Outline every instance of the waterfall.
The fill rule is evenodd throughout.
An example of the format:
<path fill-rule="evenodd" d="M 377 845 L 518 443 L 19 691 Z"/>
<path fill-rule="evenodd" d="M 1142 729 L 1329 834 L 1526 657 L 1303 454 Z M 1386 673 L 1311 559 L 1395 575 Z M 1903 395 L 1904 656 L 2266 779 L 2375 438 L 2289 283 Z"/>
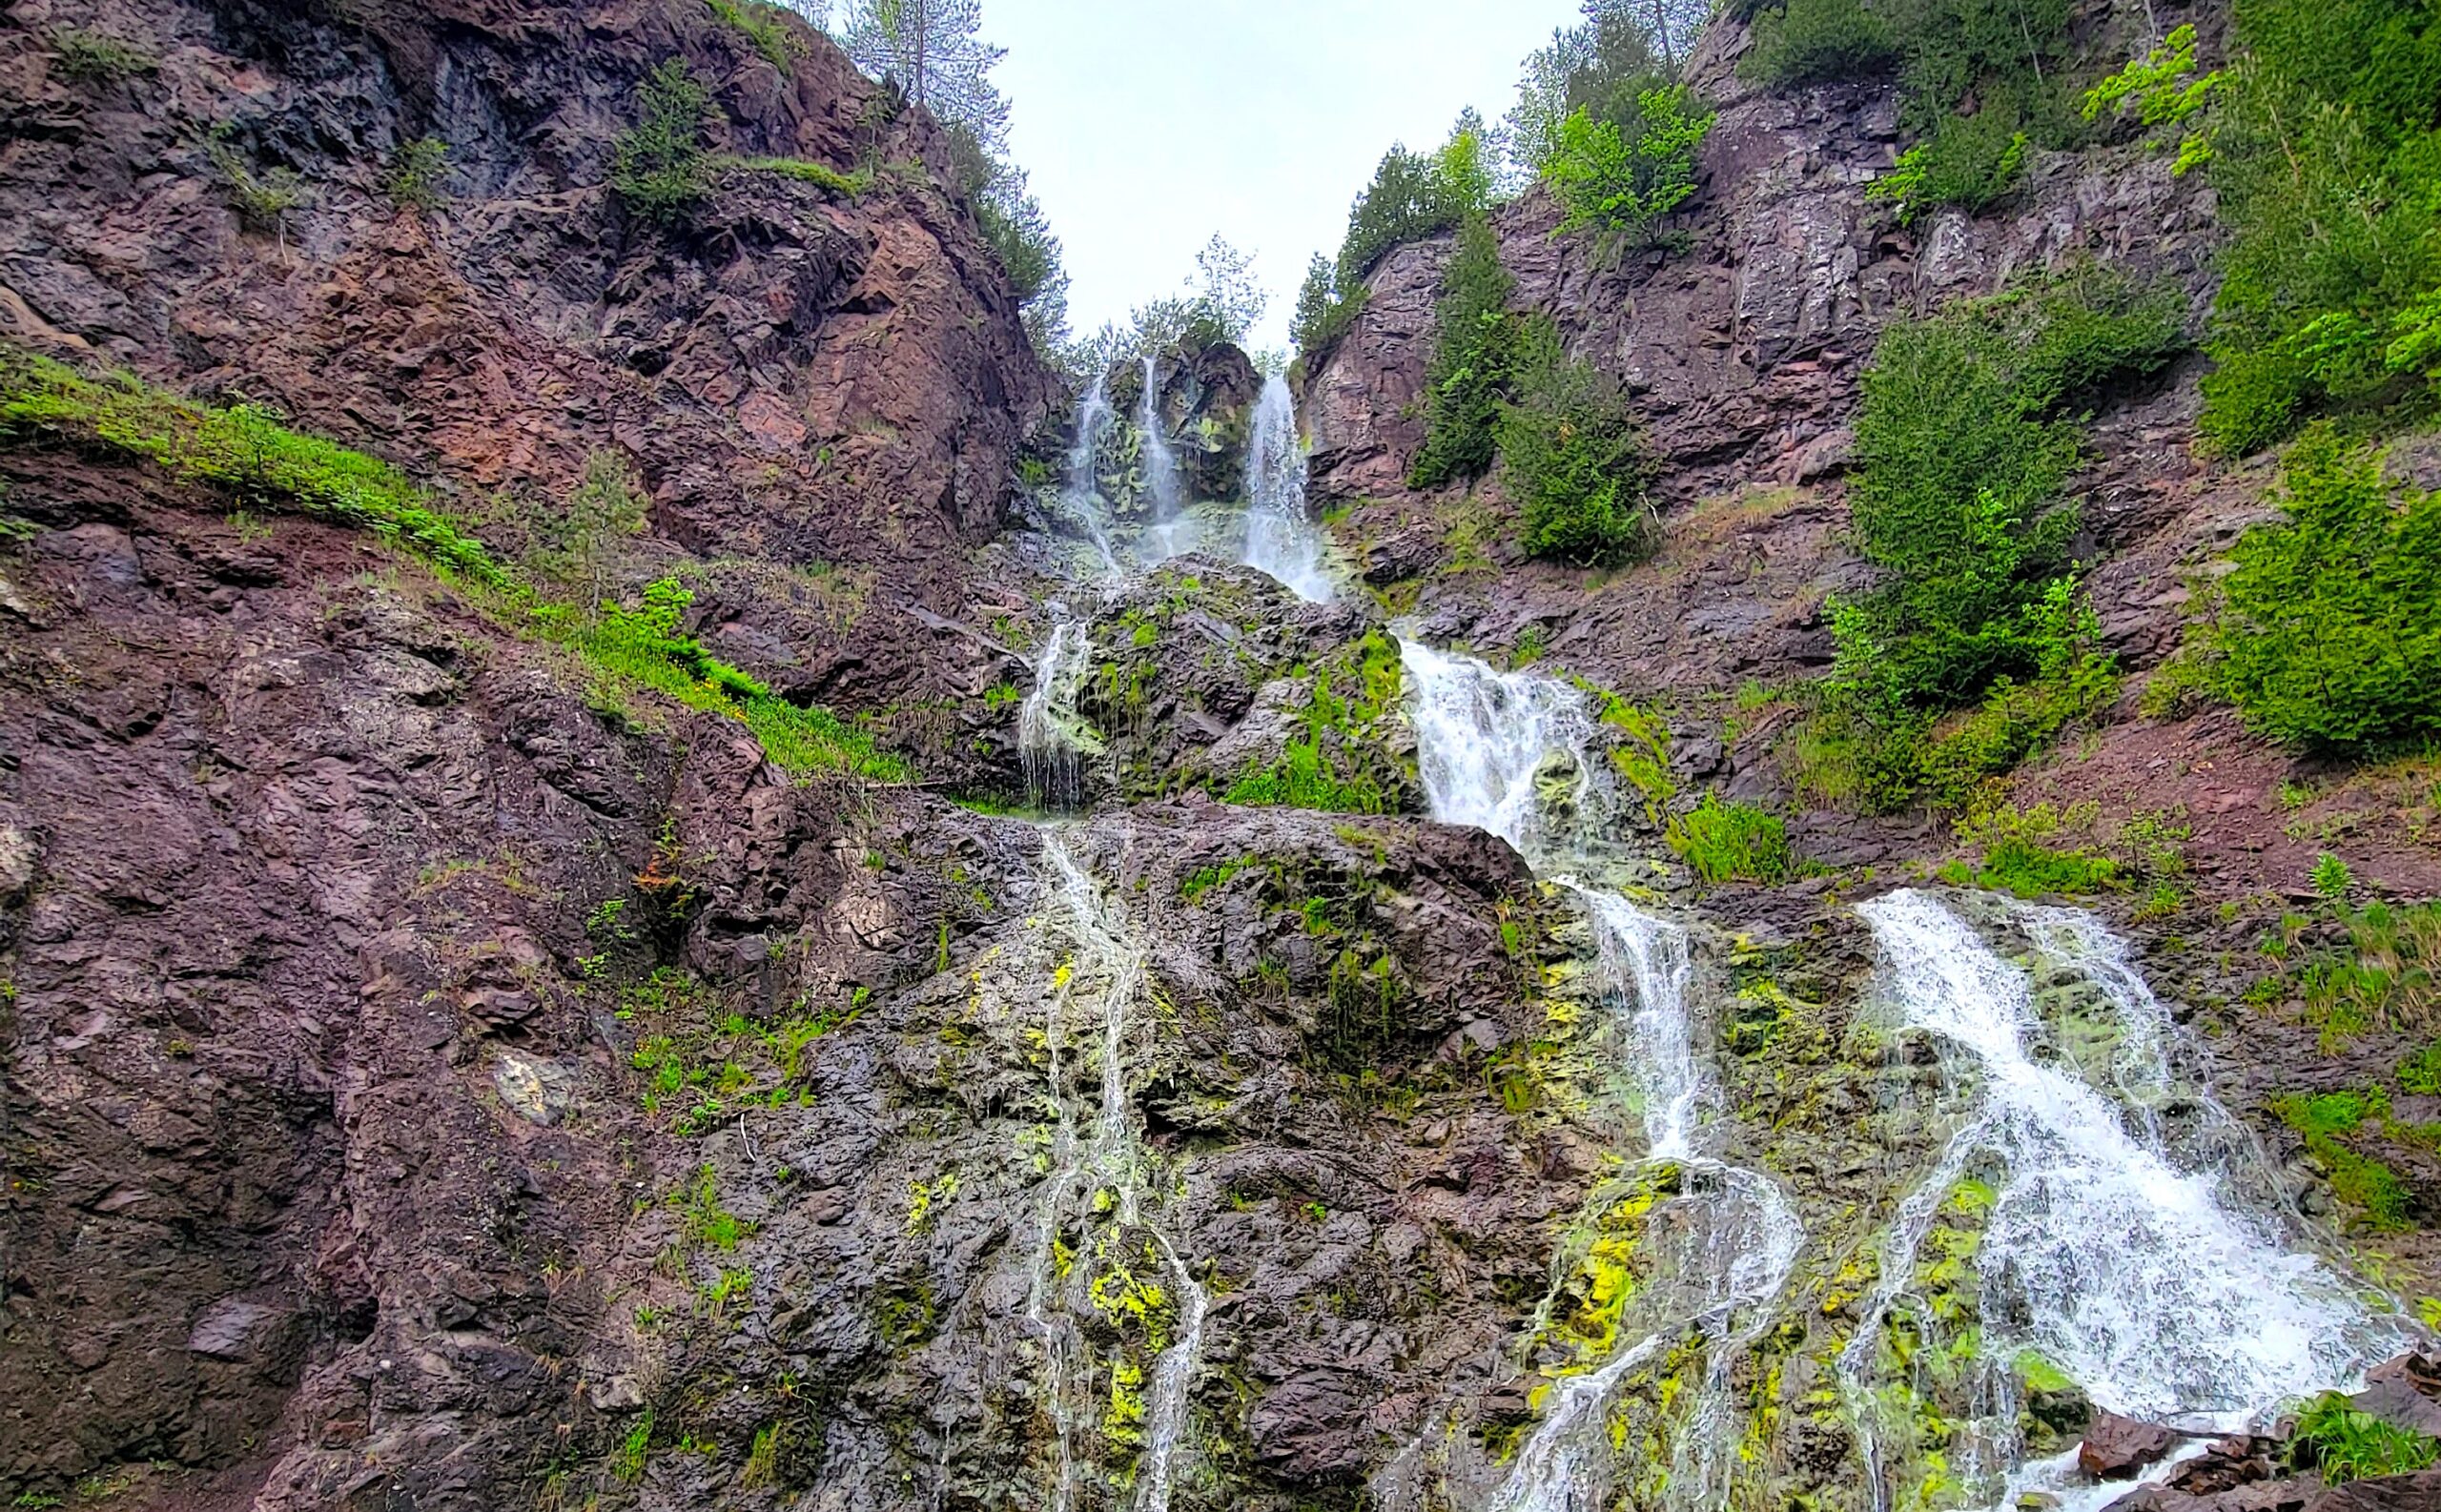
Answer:
<path fill-rule="evenodd" d="M 1047 1038 L 1051 1102 L 1058 1111 L 1053 1153 L 1056 1170 L 1042 1208 L 1042 1237 L 1029 1318 L 1045 1339 L 1061 1467 L 1052 1507 L 1062 1512 L 1075 1503 L 1072 1420 L 1066 1401 L 1075 1353 L 1083 1346 L 1068 1315 L 1054 1318 L 1053 1246 L 1072 1208 L 1080 1219 L 1094 1211 L 1085 1177 L 1115 1194 L 1113 1218 L 1120 1227 L 1144 1229 L 1169 1276 L 1179 1300 L 1177 1336 L 1155 1360 L 1144 1421 L 1145 1442 L 1136 1467 L 1134 1512 L 1168 1512 L 1179 1454 L 1188 1422 L 1192 1389 L 1200 1369 L 1208 1299 L 1162 1223 L 1145 1212 L 1143 1178 L 1146 1161 L 1125 1080 L 1132 1011 L 1146 1002 L 1149 970 L 1141 941 L 1122 909 L 1112 902 L 1056 831 L 1045 833 L 1045 875 L 1075 958 L 1054 973 Z M 1101 1016 L 1101 1062 L 1097 1103 L 1090 1139 L 1084 1139 L 1065 1071 L 1063 1012 L 1081 993 L 1098 997 Z"/>
<path fill-rule="evenodd" d="M 1085 756 L 1100 752 L 1101 744 L 1077 714 L 1077 698 L 1091 669 L 1093 649 L 1086 625 L 1062 613 L 1038 653 L 1034 670 L 1034 684 L 1020 707 L 1017 727 L 1018 749 L 1031 805 L 1046 808 L 1073 808 L 1082 802 L 1082 763 Z"/>
<path fill-rule="evenodd" d="M 1435 819 L 1494 832 L 1582 901 L 1597 945 L 1595 982 L 1640 1107 L 1644 1151 L 1636 1168 L 1675 1192 L 1647 1215 L 1641 1247 L 1652 1259 L 1651 1276 L 1626 1303 L 1615 1351 L 1590 1371 L 1558 1377 L 1544 1399 L 1543 1415 L 1489 1504 L 1498 1512 L 1582 1512 L 1609 1504 L 1616 1465 L 1606 1414 L 1620 1385 L 1635 1369 L 1696 1335 L 1703 1342 L 1702 1375 L 1672 1436 L 1669 1503 L 1694 1512 L 1716 1512 L 1727 1503 L 1741 1431 L 1733 1403 L 1731 1370 L 1769 1325 L 1804 1237 L 1793 1207 L 1775 1181 L 1710 1154 L 1721 1093 L 1696 1051 L 1697 1015 L 1689 994 L 1695 971 L 1686 930 L 1644 911 L 1624 896 L 1578 884 L 1564 871 L 1586 861 L 1581 826 L 1554 827 L 1547 808 L 1573 809 L 1582 821 L 1596 788 L 1593 723 L 1585 695 L 1563 682 L 1528 673 L 1500 674 L 1483 663 L 1402 640 L 1409 715 L 1417 735 L 1419 768 Z"/>
<path fill-rule="evenodd" d="M 1323 541 L 1307 512 L 1305 455 L 1296 425 L 1293 398 L 1285 379 L 1275 376 L 1265 381 L 1255 412 L 1247 460 L 1245 488 L 1248 501 L 1244 562 L 1277 580 L 1307 602 L 1326 603 L 1334 596 L 1334 584 L 1323 567 Z"/>
<path fill-rule="evenodd" d="M 1099 446 L 1116 418 L 1107 397 L 1106 376 L 1097 372 L 1076 415 L 1075 437 L 1067 460 L 1061 499 L 1064 512 L 1086 531 L 1101 558 L 1105 574 L 1116 576 L 1121 569 L 1110 538 L 1108 513 L 1100 494 L 1097 461 Z"/>
<path fill-rule="evenodd" d="M 1479 660 L 1440 652 L 1402 637 L 1400 644 L 1406 677 L 1408 711 L 1417 737 L 1419 773 L 1435 819 L 1484 829 L 1509 842 L 1528 861 L 1539 865 L 1548 845 L 1546 807 L 1584 807 L 1596 781 L 1596 765 L 1587 755 L 1594 725 L 1583 694 L 1566 683 L 1526 672 L 1500 674 Z"/>
<path fill-rule="evenodd" d="M 2121 1022 L 2104 1094 L 2053 1041 L 2037 1012 L 2033 981 L 1948 907 L 1923 891 L 1898 891 L 1862 906 L 1884 961 L 1891 1001 L 1906 1026 L 1934 1034 L 1955 1079 L 1972 1088 L 1979 1104 L 1928 1183 L 1903 1205 L 1866 1318 L 1840 1362 L 1855 1400 L 1865 1388 L 1882 1321 L 1909 1284 L 1929 1216 L 1970 1171 L 1997 1168 L 1996 1191 L 1976 1257 L 1981 1279 L 1982 1359 L 1997 1379 L 2006 1361 L 2030 1349 L 2073 1379 L 2100 1408 L 2134 1418 L 2231 1428 L 2264 1420 L 2291 1401 L 2346 1383 L 2362 1366 L 2405 1345 L 2404 1326 L 2372 1317 L 2346 1283 L 2284 1233 L 2277 1214 L 2240 1202 L 2225 1162 L 2174 1154 L 2159 1118 L 2171 1086 L 2168 1020 L 2118 945 L 2093 919 L 2048 909 L 2019 914 L 2040 960 L 2091 984 Z M 1988 1383 L 1999 1403 L 1968 1459 L 1984 1479 L 1978 1493 L 2019 1489 L 2035 1467 L 2008 1468 L 2018 1457 L 2006 1380 Z M 2226 1124 L 2226 1115 L 2205 1098 L 2207 1122 Z"/>
<path fill-rule="evenodd" d="M 1158 369 L 1154 357 L 1143 358 L 1143 389 L 1138 419 L 1142 434 L 1144 475 L 1153 503 L 1152 520 L 1156 526 L 1176 521 L 1184 505 L 1184 490 L 1175 453 L 1168 439 L 1159 399 Z"/>

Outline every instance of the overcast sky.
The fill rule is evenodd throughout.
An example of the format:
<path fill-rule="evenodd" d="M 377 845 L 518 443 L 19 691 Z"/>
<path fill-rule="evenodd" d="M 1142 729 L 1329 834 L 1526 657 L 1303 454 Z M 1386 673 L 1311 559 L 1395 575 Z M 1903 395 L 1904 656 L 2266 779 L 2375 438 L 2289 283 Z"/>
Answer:
<path fill-rule="evenodd" d="M 1438 145 L 1462 109 L 1473 104 L 1494 122 L 1508 110 L 1524 56 L 1578 13 L 1574 0 L 985 0 L 985 33 L 1010 54 L 995 75 L 1014 107 L 1013 148 L 1064 248 L 1074 328 L 1084 333 L 1183 284 L 1196 254 L 1217 230 L 1248 254 L 1273 299 L 1255 344 L 1284 347 L 1287 315 L 1312 252 L 1336 253 L 1349 204 L 1393 141 L 1419 148 Z"/>

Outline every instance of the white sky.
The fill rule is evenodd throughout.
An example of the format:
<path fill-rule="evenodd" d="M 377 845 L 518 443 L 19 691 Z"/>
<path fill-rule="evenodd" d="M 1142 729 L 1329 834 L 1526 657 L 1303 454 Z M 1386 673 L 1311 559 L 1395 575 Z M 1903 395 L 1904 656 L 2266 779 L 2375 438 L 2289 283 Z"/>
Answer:
<path fill-rule="evenodd" d="M 1184 284 L 1200 250 L 1216 231 L 1250 255 L 1272 301 L 1254 344 L 1284 348 L 1289 311 L 1312 252 L 1337 253 L 1350 202 L 1394 140 L 1421 149 L 1439 145 L 1461 110 L 1472 104 L 1495 123 L 1508 111 L 1525 56 L 1578 14 L 1578 0 L 986 0 L 983 32 L 1009 52 L 995 77 L 1013 106 L 1012 150 L 1064 246 L 1073 328 L 1083 334 Z"/>

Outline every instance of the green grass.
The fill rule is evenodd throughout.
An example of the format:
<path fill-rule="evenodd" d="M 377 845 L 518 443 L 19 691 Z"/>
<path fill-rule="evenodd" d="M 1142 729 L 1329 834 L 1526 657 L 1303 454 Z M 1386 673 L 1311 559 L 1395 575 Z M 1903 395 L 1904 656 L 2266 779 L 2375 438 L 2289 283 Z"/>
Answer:
<path fill-rule="evenodd" d="M 1707 883 L 1717 884 L 1734 881 L 1774 883 L 1786 880 L 1792 868 L 1792 854 L 1782 820 L 1753 805 L 1721 802 L 1716 793 L 1707 793 L 1696 810 L 1670 821 L 1667 837 L 1673 850 Z"/>
<path fill-rule="evenodd" d="M 2084 850 L 2056 850 L 2025 838 L 2012 836 L 1993 844 L 1979 868 L 1955 863 L 1940 874 L 1955 885 L 1971 884 L 2030 899 L 2057 896 L 2082 896 L 2114 889 L 2121 883 L 2120 868 L 2113 859 Z"/>
<path fill-rule="evenodd" d="M 816 186 L 854 198 L 869 193 L 876 180 L 873 170 L 861 167 L 851 173 L 839 171 L 818 162 L 792 158 L 760 157 L 740 159 L 739 165 L 750 172 L 765 173 Z"/>
<path fill-rule="evenodd" d="M 57 69 L 68 77 L 78 82 L 92 84 L 113 82 L 154 70 L 158 62 L 153 55 L 127 42 L 95 30 L 71 27 L 54 31 L 50 38 Z"/>
<path fill-rule="evenodd" d="M 159 466 L 180 481 L 228 490 L 251 507 L 294 512 L 359 529 L 415 555 L 464 588 L 477 606 L 515 631 L 567 646 L 613 689 L 650 688 L 694 709 L 736 720 L 754 732 L 774 763 L 793 773 L 835 772 L 893 784 L 913 780 L 913 767 L 826 710 L 794 705 L 677 632 L 678 618 L 692 595 L 669 580 L 651 585 L 639 611 L 609 604 L 589 615 L 577 605 L 546 599 L 396 467 L 372 457 L 288 428 L 273 409 L 253 404 L 216 410 L 166 393 L 125 374 L 96 380 L 37 355 L 0 341 L 0 442 L 42 435 Z"/>
<path fill-rule="evenodd" d="M 459 575 L 488 584 L 505 582 L 507 575 L 462 524 L 433 508 L 429 497 L 396 468 L 363 454 L 288 429 L 268 407 L 245 404 L 215 410 L 166 394 L 126 375 L 94 380 L 49 358 L 0 342 L 0 433 L 41 432 L 157 464 L 183 481 L 216 485 L 260 506 L 288 509 L 364 529 Z"/>
<path fill-rule="evenodd" d="M 2410 1191 L 2387 1164 L 2348 1148 L 2339 1141 L 2361 1132 L 2368 1122 L 2387 1127 L 2391 1121 L 2389 1095 L 2379 1088 L 2364 1092 L 2284 1095 L 2271 1101 L 2272 1112 L 2301 1135 L 2307 1148 L 2328 1171 L 2333 1191 L 2341 1200 L 2363 1214 L 2369 1227 L 2378 1232 L 2399 1232 L 2409 1227 Z"/>
<path fill-rule="evenodd" d="M 791 72 L 798 44 L 783 19 L 785 13 L 779 7 L 757 0 L 707 0 L 708 8 L 717 19 L 747 41 L 785 75 Z"/>
<path fill-rule="evenodd" d="M 2315 1469 L 2328 1484 L 2339 1485 L 2369 1478 L 2401 1475 L 2429 1468 L 2441 1461 L 2441 1441 L 2355 1409 L 2344 1394 L 2326 1393 L 2302 1409 L 2287 1450 L 2291 1467 Z"/>

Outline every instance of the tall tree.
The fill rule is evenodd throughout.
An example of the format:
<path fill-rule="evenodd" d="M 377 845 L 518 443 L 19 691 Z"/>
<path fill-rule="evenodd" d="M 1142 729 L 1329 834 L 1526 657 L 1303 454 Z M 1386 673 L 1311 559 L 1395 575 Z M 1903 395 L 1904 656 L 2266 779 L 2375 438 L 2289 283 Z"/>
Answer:
<path fill-rule="evenodd" d="M 872 77 L 894 80 L 914 103 L 927 107 L 938 120 L 963 128 L 995 157 L 1005 150 L 1009 107 L 989 76 L 1006 51 L 980 39 L 981 0 L 849 0 L 840 33 L 843 47 L 861 70 Z"/>

